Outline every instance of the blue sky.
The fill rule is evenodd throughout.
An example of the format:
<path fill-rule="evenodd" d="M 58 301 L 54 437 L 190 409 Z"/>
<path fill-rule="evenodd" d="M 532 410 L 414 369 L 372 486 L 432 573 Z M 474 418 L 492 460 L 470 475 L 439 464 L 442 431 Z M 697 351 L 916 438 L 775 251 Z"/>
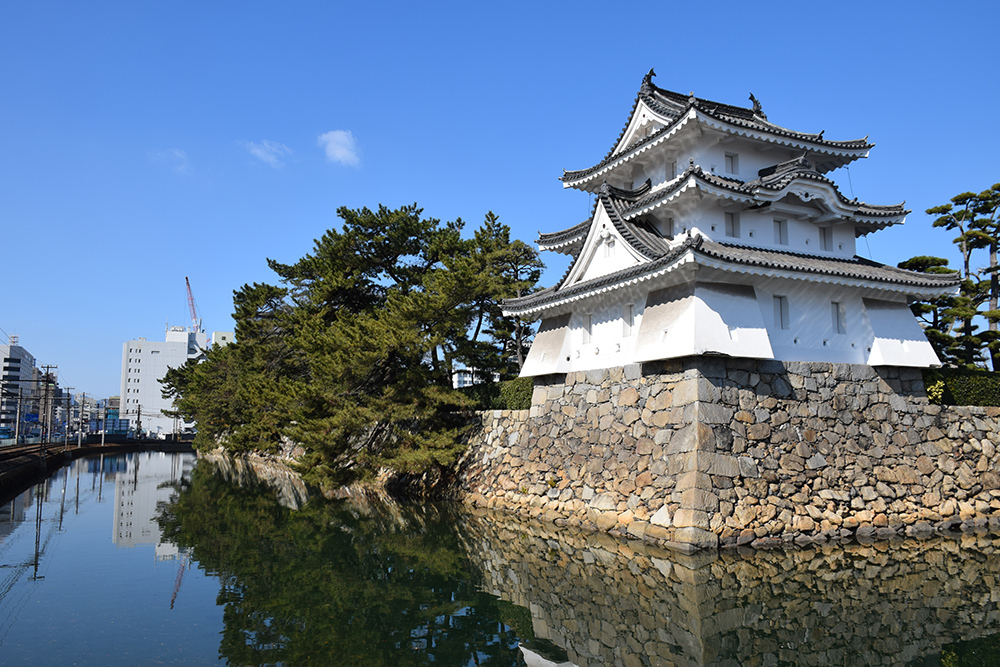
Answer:
<path fill-rule="evenodd" d="M 60 2 L 4 2 L 0 16 L 0 325 L 43 363 L 58 365 L 62 382 L 101 397 L 118 393 L 122 342 L 138 336 L 162 341 L 165 324 L 189 324 L 184 278 L 189 276 L 207 330 L 231 330 L 232 292 L 247 282 L 273 281 L 265 258 L 293 263 L 336 221 L 336 208 L 419 203 L 430 217 L 466 220 L 470 232 L 491 209 L 524 241 L 577 223 L 589 215 L 589 196 L 561 187 L 561 170 L 590 167 L 605 155 L 624 124 L 644 73 L 654 66 L 658 86 L 746 107 L 751 90 L 774 123 L 838 140 L 869 136 L 876 145 L 868 159 L 832 174 L 846 194 L 878 205 L 905 202 L 913 211 L 904 226 L 876 233 L 859 252 L 890 265 L 917 254 L 943 254 L 959 262 L 946 232 L 932 229 L 924 210 L 967 190 L 980 191 L 1000 180 L 997 122 L 1000 96 L 995 33 L 1000 5 L 994 2 L 646 3 L 616 6 L 610 3 Z M 547 256 L 546 286 L 565 270 L 565 257 Z"/>

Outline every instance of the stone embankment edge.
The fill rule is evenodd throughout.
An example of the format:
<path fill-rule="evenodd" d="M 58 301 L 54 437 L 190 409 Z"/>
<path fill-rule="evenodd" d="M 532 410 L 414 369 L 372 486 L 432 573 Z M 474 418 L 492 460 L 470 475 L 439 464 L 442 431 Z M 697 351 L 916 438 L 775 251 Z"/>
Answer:
<path fill-rule="evenodd" d="M 456 472 L 455 493 L 462 502 L 585 529 L 643 540 L 681 551 L 733 546 L 770 546 L 931 535 L 937 532 L 1000 529 L 1000 431 L 997 408 L 943 407 L 927 402 L 920 370 L 823 363 L 794 363 L 741 359 L 693 357 L 685 359 L 536 379 L 531 410 L 484 412 Z"/>

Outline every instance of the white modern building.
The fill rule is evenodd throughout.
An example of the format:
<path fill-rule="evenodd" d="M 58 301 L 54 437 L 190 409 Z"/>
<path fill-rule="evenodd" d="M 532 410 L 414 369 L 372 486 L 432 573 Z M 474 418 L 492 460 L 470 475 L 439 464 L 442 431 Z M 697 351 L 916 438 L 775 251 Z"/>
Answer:
<path fill-rule="evenodd" d="M 190 360 L 201 360 L 211 343 L 207 333 L 180 326 L 167 326 L 164 342 L 149 341 L 144 338 L 139 338 L 125 342 L 123 348 L 119 418 L 130 420 L 131 427 L 139 429 L 152 436 L 163 436 L 180 432 L 187 425 L 163 413 L 173 408 L 173 400 L 163 398 L 161 381 L 169 369 L 182 366 Z M 233 332 L 213 332 L 211 339 L 212 344 L 224 345 L 233 341 Z"/>
<path fill-rule="evenodd" d="M 913 273 L 856 256 L 856 238 L 905 221 L 904 205 L 872 205 L 845 197 L 826 174 L 867 155 L 873 145 L 865 139 L 838 141 L 772 124 L 752 94 L 753 108 L 735 107 L 657 88 L 652 70 L 643 80 L 627 124 L 608 154 L 592 168 L 563 173 L 562 184 L 597 195 L 592 217 L 563 231 L 540 235 L 539 248 L 569 254 L 573 263 L 557 286 L 504 303 L 505 314 L 543 320 L 521 373 L 529 377 L 695 355 L 713 355 L 794 361 L 819 361 L 924 367 L 940 363 L 908 306 L 910 302 L 957 292 L 958 276 Z"/>
<path fill-rule="evenodd" d="M 16 335 L 11 335 L 7 344 L 0 346 L 0 359 L 3 363 L 0 367 L 0 429 L 8 429 L 12 432 L 17 431 L 16 423 L 20 411 L 21 429 L 22 433 L 26 427 L 25 420 L 29 412 L 33 411 L 37 413 L 38 408 L 34 398 L 37 393 L 39 375 L 35 359 L 24 347 L 20 346 Z"/>

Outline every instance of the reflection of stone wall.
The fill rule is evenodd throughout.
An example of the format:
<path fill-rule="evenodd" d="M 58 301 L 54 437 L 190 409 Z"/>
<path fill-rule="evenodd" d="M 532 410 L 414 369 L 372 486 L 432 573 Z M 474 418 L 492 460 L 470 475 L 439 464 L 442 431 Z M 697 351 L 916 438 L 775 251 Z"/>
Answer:
<path fill-rule="evenodd" d="M 224 479 L 238 486 L 245 486 L 253 484 L 265 484 L 275 490 L 279 504 L 293 510 L 299 509 L 309 498 L 309 490 L 299 475 L 280 463 L 259 457 L 233 457 L 220 452 L 200 455 L 215 465 Z"/>
<path fill-rule="evenodd" d="M 734 667 L 741 664 L 850 665 L 896 665 L 939 654 L 943 645 L 1000 632 L 1000 539 L 966 533 L 959 539 L 909 540 L 889 545 L 825 547 L 797 550 L 760 550 L 744 557 L 734 552 L 700 552 L 689 557 L 641 543 L 564 530 L 554 535 L 542 524 L 527 524 L 497 514 L 479 512 L 467 517 L 459 527 L 471 558 L 484 573 L 485 590 L 531 610 L 536 634 L 565 648 L 572 662 L 582 667 L 660 665 Z"/>
<path fill-rule="evenodd" d="M 846 537 L 940 530 L 964 522 L 968 528 L 1000 515 L 1000 428 L 993 408 L 943 407 L 927 404 L 919 369 L 880 369 L 859 365 L 692 358 L 672 362 L 568 374 L 562 382 L 536 384 L 531 411 L 485 413 L 483 427 L 463 460 L 459 481 L 467 501 L 591 529 L 693 547 Z"/>

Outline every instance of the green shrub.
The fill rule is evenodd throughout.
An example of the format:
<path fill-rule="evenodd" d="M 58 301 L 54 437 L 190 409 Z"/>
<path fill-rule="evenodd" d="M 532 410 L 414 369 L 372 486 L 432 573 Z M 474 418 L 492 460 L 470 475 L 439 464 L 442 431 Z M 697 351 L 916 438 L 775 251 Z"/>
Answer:
<path fill-rule="evenodd" d="M 1000 374 L 983 370 L 953 369 L 928 369 L 923 373 L 926 392 L 929 400 L 933 403 L 944 405 L 986 406 L 1000 406 Z"/>
<path fill-rule="evenodd" d="M 530 408 L 533 389 L 533 378 L 527 377 L 498 382 L 483 383 L 465 387 L 460 390 L 474 402 L 474 409 L 485 410 L 518 410 Z"/>
<path fill-rule="evenodd" d="M 533 378 L 529 377 L 522 377 L 504 381 L 500 383 L 500 397 L 502 405 L 499 409 L 519 410 L 530 409 L 534 385 Z"/>
<path fill-rule="evenodd" d="M 499 383 L 487 382 L 460 388 L 460 391 L 473 401 L 473 409 L 480 410 L 485 410 L 494 409 L 494 405 L 500 401 L 500 390 Z"/>

